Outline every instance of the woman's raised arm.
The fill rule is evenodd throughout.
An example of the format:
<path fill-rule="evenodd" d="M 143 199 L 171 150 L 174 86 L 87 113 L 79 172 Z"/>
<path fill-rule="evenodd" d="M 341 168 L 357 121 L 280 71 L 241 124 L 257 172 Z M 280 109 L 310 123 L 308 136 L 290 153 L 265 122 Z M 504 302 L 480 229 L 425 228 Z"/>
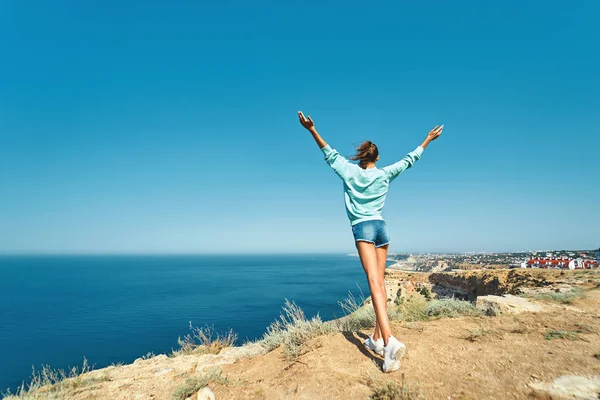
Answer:
<path fill-rule="evenodd" d="M 401 160 L 391 165 L 384 167 L 383 169 L 388 176 L 390 182 L 394 180 L 397 176 L 413 165 L 416 161 L 420 159 L 422 154 L 424 150 L 430 142 L 438 138 L 441 134 L 443 130 L 443 125 L 437 126 L 430 131 L 427 136 L 423 143 L 419 146 L 413 151 L 409 153 Z"/>
<path fill-rule="evenodd" d="M 318 146 L 323 152 L 325 156 L 325 160 L 331 167 L 335 171 L 338 176 L 344 180 L 353 175 L 353 170 L 360 168 L 356 165 L 351 163 L 328 145 L 320 136 L 314 126 L 314 122 L 309 115 L 307 119 L 300 110 L 298 114 L 300 121 L 303 127 L 309 130 Z"/>
<path fill-rule="evenodd" d="M 303 127 L 307 129 L 312 135 L 314 139 L 317 144 L 321 149 L 327 146 L 327 144 L 321 137 L 317 131 L 315 127 L 314 122 L 309 115 L 307 119 L 302 112 L 303 111 L 298 111 L 299 120 Z"/>

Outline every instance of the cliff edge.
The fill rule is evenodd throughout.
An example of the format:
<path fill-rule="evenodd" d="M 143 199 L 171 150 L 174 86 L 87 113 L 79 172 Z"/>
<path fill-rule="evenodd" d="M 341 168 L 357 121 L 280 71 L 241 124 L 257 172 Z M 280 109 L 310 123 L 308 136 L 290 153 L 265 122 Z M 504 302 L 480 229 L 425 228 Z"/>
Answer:
<path fill-rule="evenodd" d="M 393 333 L 409 347 L 400 371 L 388 374 L 381 373 L 382 359 L 364 348 L 362 341 L 370 334 L 373 315 L 369 304 L 345 304 L 353 313 L 337 321 L 306 320 L 299 309 L 291 309 L 279 325 L 270 327 L 270 340 L 221 349 L 215 354 L 160 355 L 136 360 L 133 364 L 109 367 L 85 373 L 52 385 L 40 385 L 29 392 L 23 391 L 19 398 L 46 399 L 194 399 L 212 394 L 217 399 L 520 399 L 598 398 L 600 391 L 600 271 L 556 271 L 524 270 L 515 272 L 505 271 L 470 271 L 463 273 L 411 273 L 392 271 L 386 273 Z M 453 291 L 464 296 L 464 300 L 441 298 Z M 210 389 L 198 394 L 205 387 Z"/>

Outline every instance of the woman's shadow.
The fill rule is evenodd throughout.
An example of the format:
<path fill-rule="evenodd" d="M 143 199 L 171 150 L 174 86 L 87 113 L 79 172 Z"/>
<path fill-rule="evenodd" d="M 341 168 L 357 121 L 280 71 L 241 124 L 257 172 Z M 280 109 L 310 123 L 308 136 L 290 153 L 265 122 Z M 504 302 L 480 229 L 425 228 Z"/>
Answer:
<path fill-rule="evenodd" d="M 359 331 L 357 332 L 344 331 L 342 333 L 345 338 L 351 343 L 355 345 L 361 353 L 367 357 L 372 359 L 376 364 L 380 366 L 383 364 L 383 360 L 379 357 L 367 349 L 364 344 L 364 340 L 369 336 Z"/>

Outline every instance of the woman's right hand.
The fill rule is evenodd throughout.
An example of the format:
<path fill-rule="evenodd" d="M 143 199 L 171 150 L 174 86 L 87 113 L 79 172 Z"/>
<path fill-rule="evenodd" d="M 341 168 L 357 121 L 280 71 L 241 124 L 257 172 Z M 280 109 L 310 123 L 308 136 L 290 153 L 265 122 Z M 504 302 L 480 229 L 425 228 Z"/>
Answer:
<path fill-rule="evenodd" d="M 303 111 L 298 111 L 298 114 L 300 122 L 304 128 L 311 131 L 315 129 L 314 122 L 310 116 L 309 115 L 307 119 L 302 112 Z"/>

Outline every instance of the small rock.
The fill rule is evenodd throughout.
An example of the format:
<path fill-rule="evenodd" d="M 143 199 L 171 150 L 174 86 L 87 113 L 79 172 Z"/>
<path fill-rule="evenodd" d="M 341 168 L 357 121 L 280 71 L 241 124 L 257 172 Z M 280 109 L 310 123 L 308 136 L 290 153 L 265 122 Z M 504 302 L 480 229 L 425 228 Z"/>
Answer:
<path fill-rule="evenodd" d="M 549 383 L 535 383 L 528 385 L 535 391 L 545 393 L 553 398 L 565 398 L 583 400 L 590 400 L 597 399 L 600 392 L 600 376 L 597 376 L 590 378 L 579 376 L 562 376 Z"/>
<path fill-rule="evenodd" d="M 529 300 L 517 296 L 509 295 L 502 296 L 489 295 L 485 296 L 478 296 L 476 300 L 476 307 L 486 315 L 495 316 L 504 313 L 511 313 L 515 314 L 523 312 L 537 312 L 542 311 L 542 307 L 529 301 Z"/>
<path fill-rule="evenodd" d="M 163 368 L 155 372 L 155 375 L 158 376 L 168 373 L 174 370 L 171 368 Z"/>
<path fill-rule="evenodd" d="M 211 389 L 207 387 L 205 387 L 199 391 L 197 395 L 197 400 L 215 400 L 215 396 Z"/>

